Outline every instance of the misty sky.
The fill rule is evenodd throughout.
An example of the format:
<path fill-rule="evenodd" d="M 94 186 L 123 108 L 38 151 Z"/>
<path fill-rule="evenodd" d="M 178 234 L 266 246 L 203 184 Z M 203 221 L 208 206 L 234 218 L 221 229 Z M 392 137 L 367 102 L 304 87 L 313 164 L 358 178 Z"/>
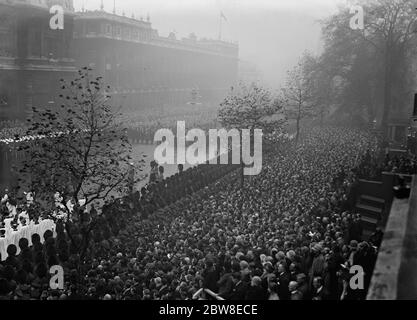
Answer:
<path fill-rule="evenodd" d="M 226 17 L 228 22 L 223 22 L 222 35 L 223 40 L 238 41 L 240 48 L 240 59 L 255 62 L 261 71 L 267 84 L 276 88 L 282 83 L 288 69 L 295 65 L 300 55 L 306 50 L 316 52 L 320 50 L 320 26 L 317 20 L 332 14 L 343 0 L 116 0 L 116 7 L 118 15 L 124 13 L 130 17 L 133 13 L 136 17 L 145 16 L 149 13 L 154 28 L 158 30 L 160 35 L 166 36 L 172 31 L 176 32 L 178 38 L 185 37 L 194 32 L 198 37 L 219 38 L 219 16 L 222 11 Z M 74 0 L 76 10 L 81 10 L 83 2 L 87 10 L 99 9 L 101 0 Z M 113 0 L 104 0 L 105 10 L 111 12 L 113 8 Z"/>

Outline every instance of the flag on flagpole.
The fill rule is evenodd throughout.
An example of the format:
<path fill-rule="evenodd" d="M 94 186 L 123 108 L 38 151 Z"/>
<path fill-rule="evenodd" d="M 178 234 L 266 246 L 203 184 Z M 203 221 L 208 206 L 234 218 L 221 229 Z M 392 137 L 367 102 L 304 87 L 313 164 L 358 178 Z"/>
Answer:
<path fill-rule="evenodd" d="M 222 19 L 223 19 L 227 22 L 228 21 L 226 17 L 223 13 L 222 10 L 220 14 L 220 15 Z"/>

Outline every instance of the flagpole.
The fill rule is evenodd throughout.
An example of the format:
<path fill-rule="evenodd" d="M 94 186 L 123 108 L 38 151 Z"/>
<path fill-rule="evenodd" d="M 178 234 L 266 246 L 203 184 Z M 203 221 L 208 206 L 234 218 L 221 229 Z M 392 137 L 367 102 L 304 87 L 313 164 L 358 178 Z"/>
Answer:
<path fill-rule="evenodd" d="M 222 16 L 220 13 L 219 20 L 219 41 L 221 41 L 222 33 Z"/>

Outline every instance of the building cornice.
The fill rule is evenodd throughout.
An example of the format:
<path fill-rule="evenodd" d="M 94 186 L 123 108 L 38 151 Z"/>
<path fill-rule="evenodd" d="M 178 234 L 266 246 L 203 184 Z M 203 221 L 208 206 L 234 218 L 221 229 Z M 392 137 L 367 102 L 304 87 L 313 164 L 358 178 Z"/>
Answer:
<path fill-rule="evenodd" d="M 122 24 L 151 30 L 152 28 L 151 23 L 146 21 L 140 20 L 135 19 L 108 13 L 104 11 L 88 11 L 84 12 L 76 12 L 74 21 L 97 20 L 105 20 L 109 22 L 116 22 Z"/>
<path fill-rule="evenodd" d="M 74 21 L 95 21 L 100 20 L 109 23 L 117 23 L 121 25 L 133 27 L 144 30 L 151 31 L 150 39 L 135 39 L 105 34 L 101 32 L 84 34 L 75 34 L 74 39 L 91 39 L 95 38 L 100 39 L 112 39 L 112 40 L 149 45 L 186 51 L 214 55 L 238 59 L 238 54 L 239 46 L 235 43 L 227 42 L 218 40 L 204 39 L 191 39 L 183 38 L 181 41 L 174 38 L 159 36 L 158 31 L 152 28 L 152 24 L 148 21 L 139 20 L 102 11 L 95 11 L 77 12 Z M 225 52 L 221 49 L 234 50 L 232 53 Z"/>
<path fill-rule="evenodd" d="M 186 51 L 195 53 L 199 53 L 213 55 L 230 58 L 238 60 L 238 55 L 230 54 L 223 53 L 223 52 L 198 46 L 194 46 L 185 44 L 180 41 L 174 42 L 169 42 L 159 38 L 154 38 L 148 41 L 144 40 L 127 39 L 120 37 L 116 37 L 103 34 L 94 34 L 90 33 L 90 34 L 80 36 L 75 34 L 74 39 L 102 39 L 127 42 L 137 44 L 147 45 L 156 47 L 173 49 L 178 50 Z"/>

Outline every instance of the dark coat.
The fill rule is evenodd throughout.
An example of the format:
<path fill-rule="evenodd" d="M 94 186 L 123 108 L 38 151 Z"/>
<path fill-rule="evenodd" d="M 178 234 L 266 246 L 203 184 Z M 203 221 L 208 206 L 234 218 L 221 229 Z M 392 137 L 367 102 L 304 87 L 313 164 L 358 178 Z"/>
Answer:
<path fill-rule="evenodd" d="M 235 286 L 232 292 L 231 299 L 232 300 L 237 300 L 241 301 L 245 300 L 247 291 L 248 291 L 249 285 L 247 282 L 239 281 Z"/>
<path fill-rule="evenodd" d="M 290 293 L 288 287 L 290 281 L 290 277 L 288 273 L 286 272 L 281 273 L 283 274 L 278 275 L 277 279 L 278 283 L 278 292 L 277 292 L 280 299 L 281 300 L 289 300 L 290 298 Z"/>
<path fill-rule="evenodd" d="M 247 291 L 246 295 L 245 300 L 266 300 L 267 298 L 267 291 L 261 286 L 250 286 Z"/>
<path fill-rule="evenodd" d="M 312 300 L 328 300 L 329 296 L 328 290 L 323 286 L 322 287 L 320 291 L 316 290 L 318 289 L 313 288 L 312 296 Z"/>
<path fill-rule="evenodd" d="M 296 290 L 297 291 L 291 292 L 291 294 L 290 299 L 293 300 L 303 300 L 303 295 L 300 291 Z"/>

